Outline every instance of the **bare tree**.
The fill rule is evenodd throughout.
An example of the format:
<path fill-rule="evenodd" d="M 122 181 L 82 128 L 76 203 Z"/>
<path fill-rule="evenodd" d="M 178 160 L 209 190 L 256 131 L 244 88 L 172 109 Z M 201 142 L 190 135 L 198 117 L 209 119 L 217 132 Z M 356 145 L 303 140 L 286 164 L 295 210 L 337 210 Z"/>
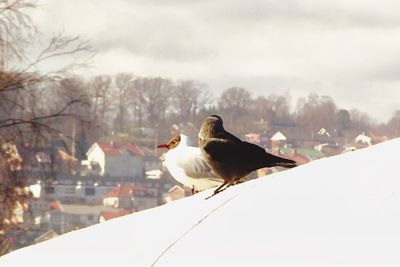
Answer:
<path fill-rule="evenodd" d="M 284 95 L 270 95 L 268 98 L 272 105 L 272 109 L 276 115 L 276 119 L 275 123 L 280 124 L 287 124 L 291 122 L 290 105 L 290 97 L 289 93 L 285 93 Z"/>
<path fill-rule="evenodd" d="M 91 119 L 90 92 L 88 89 L 87 83 L 79 76 L 71 76 L 63 79 L 57 84 L 57 88 L 52 96 L 53 100 L 58 107 L 75 100 L 79 100 L 79 105 L 72 105 L 65 111 L 72 115 L 67 118 L 63 118 L 57 121 L 56 124 L 64 140 L 69 144 L 71 155 L 79 159 L 83 159 L 88 148 L 86 138 L 93 130 L 90 119 Z M 51 102 L 50 98 L 48 101 Z"/>
<path fill-rule="evenodd" d="M 35 9 L 37 6 L 36 1 L 22 0 L 0 0 L 0 70 L 3 70 L 6 64 L 17 61 L 19 62 L 25 58 L 24 50 L 30 43 L 30 41 L 37 32 L 36 27 L 30 16 L 28 14 L 29 10 Z"/>
<path fill-rule="evenodd" d="M 40 71 L 41 64 L 51 59 L 80 54 L 90 54 L 91 48 L 88 42 L 77 36 L 71 37 L 60 34 L 52 38 L 36 56 L 27 55 L 26 50 L 35 43 L 38 31 L 36 26 L 29 15 L 30 10 L 37 8 L 36 1 L 24 0 L 0 0 L 0 142 L 3 146 L 0 146 L 0 245 L 1 249 L 0 254 L 7 253 L 8 230 L 16 226 L 15 208 L 26 208 L 26 202 L 30 197 L 29 192 L 25 190 L 26 182 L 29 177 L 18 165 L 19 156 L 18 147 L 26 141 L 45 142 L 45 138 L 49 137 L 54 132 L 59 132 L 54 122 L 62 117 L 78 116 L 71 112 L 70 107 L 81 104 L 81 99 L 77 98 L 56 105 L 52 102 L 43 102 L 52 94 L 56 84 L 75 67 L 83 66 L 87 57 L 80 63 L 76 61 L 45 73 Z"/>
<path fill-rule="evenodd" d="M 298 100 L 297 109 L 297 120 L 299 124 L 304 126 L 309 132 L 311 137 L 313 138 L 315 133 L 321 128 L 333 129 L 336 125 L 336 117 L 337 109 L 335 104 L 332 99 L 328 96 L 324 96 L 320 97 L 317 93 L 311 93 L 307 99 L 301 98 Z"/>
<path fill-rule="evenodd" d="M 262 96 L 258 97 L 257 99 L 253 101 L 254 105 L 254 111 L 256 112 L 256 116 L 261 118 L 267 121 L 272 124 L 286 124 L 291 122 L 290 105 L 290 96 L 287 92 L 283 95 L 278 95 L 274 94 L 270 95 L 266 98 Z"/>
<path fill-rule="evenodd" d="M 185 81 L 180 81 L 175 85 L 174 90 L 173 101 L 173 105 L 177 112 L 178 116 L 179 122 L 186 123 L 194 120 L 195 116 L 198 112 L 200 107 L 204 106 L 211 101 L 209 92 L 206 89 L 204 84 L 197 83 L 191 80 L 183 80 Z"/>
<path fill-rule="evenodd" d="M 111 76 L 107 75 L 99 75 L 91 79 L 88 85 L 91 111 L 90 112 L 90 118 L 89 120 L 94 131 L 92 133 L 94 139 L 102 135 L 107 132 L 109 128 L 109 124 L 112 108 L 112 81 Z"/>
<path fill-rule="evenodd" d="M 387 124 L 388 129 L 387 131 L 390 136 L 395 137 L 400 137 L 400 110 L 396 110 L 393 114 L 392 118 L 391 118 Z"/>
<path fill-rule="evenodd" d="M 171 80 L 161 78 L 157 78 L 136 78 L 134 82 L 136 105 L 140 106 L 141 114 L 147 114 L 146 121 L 146 125 L 152 127 L 156 126 L 165 118 L 167 110 L 170 106 L 170 99 L 172 95 L 172 90 L 173 88 Z"/>
<path fill-rule="evenodd" d="M 372 121 L 370 117 L 367 113 L 360 111 L 356 109 L 351 109 L 350 112 L 351 125 L 353 130 L 360 131 L 367 131 L 371 128 L 372 124 Z"/>
<path fill-rule="evenodd" d="M 243 88 L 236 87 L 232 87 L 227 89 L 223 91 L 218 101 L 218 108 L 225 118 L 226 124 L 231 127 L 234 127 L 234 119 L 236 120 L 243 117 L 248 114 L 250 109 L 251 95 L 249 91 Z"/>
<path fill-rule="evenodd" d="M 118 73 L 115 78 L 115 89 L 113 93 L 114 97 L 113 98 L 117 109 L 117 113 L 115 121 L 116 131 L 123 132 L 127 130 L 127 117 L 129 112 L 128 108 L 133 105 L 134 95 L 134 91 L 133 82 L 134 76 L 130 73 Z"/>
<path fill-rule="evenodd" d="M 343 109 L 340 109 L 336 114 L 336 126 L 340 134 L 343 134 L 351 128 L 351 123 L 350 114 L 347 110 Z"/>

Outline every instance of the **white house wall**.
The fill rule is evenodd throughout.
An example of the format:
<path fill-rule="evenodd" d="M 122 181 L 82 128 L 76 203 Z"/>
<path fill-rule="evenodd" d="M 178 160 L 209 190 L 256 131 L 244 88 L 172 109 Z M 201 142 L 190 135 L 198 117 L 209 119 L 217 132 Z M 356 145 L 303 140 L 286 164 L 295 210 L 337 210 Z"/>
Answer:
<path fill-rule="evenodd" d="M 117 156 L 106 156 L 105 174 L 106 176 L 125 177 L 134 177 L 140 175 L 142 175 L 143 171 L 143 158 L 129 155 L 126 156 L 121 155 Z"/>
<path fill-rule="evenodd" d="M 107 207 L 118 207 L 119 203 L 119 201 L 118 197 L 108 197 L 103 199 L 103 205 Z"/>
<path fill-rule="evenodd" d="M 102 175 L 106 174 L 105 173 L 105 155 L 103 151 L 97 143 L 95 143 L 89 150 L 87 154 L 87 158 L 89 162 L 97 162 L 99 165 L 101 170 L 99 174 Z"/>
<path fill-rule="evenodd" d="M 162 168 L 162 166 L 161 161 L 157 160 L 159 161 L 150 160 L 146 160 L 145 162 L 144 160 L 144 168 L 146 172 L 149 171 L 154 170 L 158 170 Z"/>

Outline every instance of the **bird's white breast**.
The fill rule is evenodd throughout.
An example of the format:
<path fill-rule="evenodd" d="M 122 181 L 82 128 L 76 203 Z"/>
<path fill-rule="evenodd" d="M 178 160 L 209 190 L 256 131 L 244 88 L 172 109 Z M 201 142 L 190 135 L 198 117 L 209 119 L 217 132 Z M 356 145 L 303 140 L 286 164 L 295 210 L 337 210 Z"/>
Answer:
<path fill-rule="evenodd" d="M 192 177 L 188 176 L 185 170 L 185 166 L 187 168 L 193 167 L 194 164 L 197 164 L 196 160 L 202 157 L 200 149 L 198 147 L 184 146 L 179 146 L 173 149 L 172 149 L 166 153 L 164 163 L 171 175 L 179 182 L 186 186 L 190 187 L 194 186 L 197 190 L 204 190 L 218 185 L 222 182 L 215 179 L 219 178 L 211 177 Z"/>

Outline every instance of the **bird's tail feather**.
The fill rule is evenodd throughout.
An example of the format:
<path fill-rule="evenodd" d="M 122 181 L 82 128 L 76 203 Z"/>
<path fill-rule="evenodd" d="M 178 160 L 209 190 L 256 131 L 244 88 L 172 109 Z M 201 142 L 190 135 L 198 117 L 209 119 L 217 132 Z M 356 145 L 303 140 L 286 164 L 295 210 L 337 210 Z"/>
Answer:
<path fill-rule="evenodd" d="M 292 168 L 298 166 L 297 162 L 293 161 L 293 160 L 281 157 L 275 156 L 274 155 L 275 159 L 274 166 L 279 166 L 287 168 Z"/>
<path fill-rule="evenodd" d="M 279 162 L 275 165 L 287 168 L 291 168 L 296 167 L 299 165 L 294 161 L 290 161 L 292 162 Z"/>

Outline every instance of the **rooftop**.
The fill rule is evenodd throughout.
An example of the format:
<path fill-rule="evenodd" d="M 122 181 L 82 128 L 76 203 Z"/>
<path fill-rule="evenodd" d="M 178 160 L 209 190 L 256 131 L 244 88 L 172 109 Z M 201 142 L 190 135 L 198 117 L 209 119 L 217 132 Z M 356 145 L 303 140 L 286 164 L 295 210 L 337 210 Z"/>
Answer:
<path fill-rule="evenodd" d="M 144 154 L 138 146 L 130 144 L 106 144 L 102 143 L 104 144 L 99 144 L 100 147 L 106 155 L 113 156 L 117 156 L 124 155 L 125 151 L 133 155 L 138 156 L 144 156 Z"/>
<path fill-rule="evenodd" d="M 60 211 L 64 213 L 79 215 L 81 215 L 92 214 L 97 215 L 104 211 L 115 212 L 117 212 L 121 210 L 116 208 L 111 207 L 107 207 L 102 205 L 90 205 L 92 206 L 77 204 L 63 204 L 58 201 L 52 201 L 50 204 L 51 208 L 56 211 Z"/>
<path fill-rule="evenodd" d="M 108 197 L 132 197 L 134 192 L 135 186 L 133 183 L 129 183 L 127 184 L 123 184 L 119 186 L 113 188 L 113 189 L 105 195 Z"/>

